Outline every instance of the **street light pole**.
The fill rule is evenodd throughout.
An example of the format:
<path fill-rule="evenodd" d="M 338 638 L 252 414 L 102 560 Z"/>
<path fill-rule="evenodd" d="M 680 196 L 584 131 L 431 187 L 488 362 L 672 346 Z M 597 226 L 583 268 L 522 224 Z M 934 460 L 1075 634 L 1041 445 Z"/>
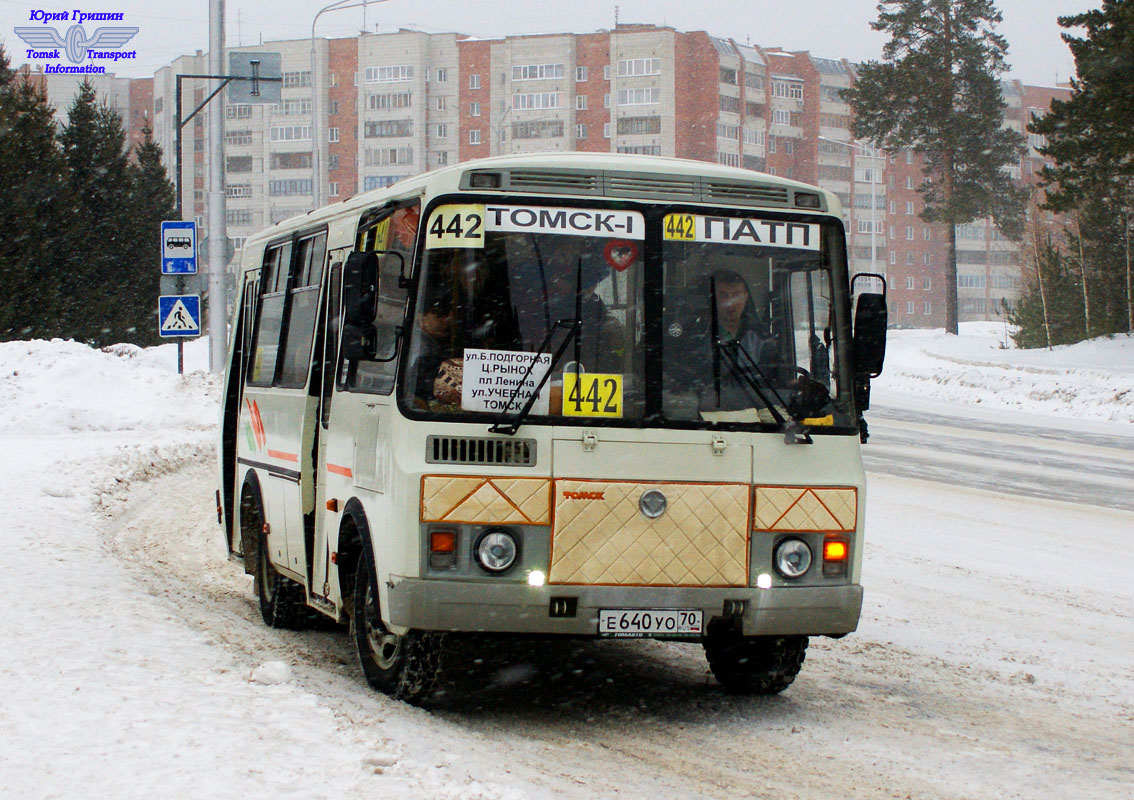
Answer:
<path fill-rule="evenodd" d="M 322 175 L 321 147 L 323 143 L 322 124 L 322 107 L 319 83 L 319 73 L 317 69 L 315 27 L 318 19 L 325 12 L 365 6 L 374 3 L 386 2 L 388 0 L 337 0 L 318 10 L 314 17 L 311 25 L 310 46 L 310 58 L 312 97 L 312 122 L 313 150 L 312 154 L 313 176 L 313 200 L 314 208 L 319 209 L 324 203 L 324 191 L 325 181 Z"/>
<path fill-rule="evenodd" d="M 871 272 L 877 273 L 876 262 L 876 235 L 877 231 L 876 216 L 876 193 L 875 188 L 877 175 L 875 173 L 878 150 L 876 146 L 843 141 L 822 136 L 817 136 L 819 140 L 861 150 L 870 158 L 872 163 L 870 175 L 871 199 Z"/>

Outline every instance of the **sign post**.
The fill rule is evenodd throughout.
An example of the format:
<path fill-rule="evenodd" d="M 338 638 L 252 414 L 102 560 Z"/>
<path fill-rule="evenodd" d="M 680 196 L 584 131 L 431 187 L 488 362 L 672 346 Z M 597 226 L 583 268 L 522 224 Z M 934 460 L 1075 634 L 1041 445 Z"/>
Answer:
<path fill-rule="evenodd" d="M 184 373 L 183 337 L 200 335 L 200 296 L 185 294 L 185 275 L 197 275 L 197 257 L 198 249 L 196 221 L 171 220 L 161 222 L 161 274 L 176 276 L 175 286 L 177 294 L 159 296 L 159 337 L 178 337 L 178 375 Z"/>

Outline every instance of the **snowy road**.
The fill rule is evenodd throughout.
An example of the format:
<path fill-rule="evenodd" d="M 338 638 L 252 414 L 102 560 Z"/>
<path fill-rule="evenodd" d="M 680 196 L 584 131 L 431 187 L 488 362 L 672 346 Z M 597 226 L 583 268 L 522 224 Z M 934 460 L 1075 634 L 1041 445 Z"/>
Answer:
<path fill-rule="evenodd" d="M 932 412 L 875 405 L 867 414 L 871 434 L 868 446 L 863 449 L 864 464 L 869 472 L 923 478 L 939 482 L 1041 498 L 1055 499 L 1134 511 L 1134 438 L 1066 428 L 1055 417 L 1045 426 L 1013 423 L 1007 414 L 995 421 Z"/>
<path fill-rule="evenodd" d="M 799 679 L 780 697 L 727 696 L 712 680 L 699 647 L 657 642 L 492 644 L 454 659 L 449 689 L 428 712 L 395 702 L 365 687 L 346 636 L 335 629 L 284 633 L 261 623 L 248 576 L 225 557 L 213 510 L 216 377 L 170 375 L 167 354 L 93 351 L 71 343 L 12 343 L 0 347 L 0 453 L 0 484 L 6 488 L 0 534 L 6 578 L 0 582 L 0 797 L 228 798 L 386 797 L 473 800 L 632 798 L 1045 798 L 1129 798 L 1134 780 L 1134 569 L 1127 557 L 1134 520 L 1122 492 L 1131 486 L 1126 424 L 1069 425 L 1081 433 L 1051 436 L 1055 426 L 966 407 L 961 425 L 917 398 L 891 413 L 882 401 L 873 415 L 864 564 L 865 605 L 859 631 L 841 640 L 814 639 Z"/>

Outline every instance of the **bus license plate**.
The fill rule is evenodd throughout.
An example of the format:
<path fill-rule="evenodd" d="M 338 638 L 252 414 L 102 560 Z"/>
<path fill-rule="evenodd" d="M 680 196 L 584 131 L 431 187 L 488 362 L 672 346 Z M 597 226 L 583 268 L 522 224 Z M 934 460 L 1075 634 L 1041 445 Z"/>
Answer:
<path fill-rule="evenodd" d="M 631 638 L 660 635 L 679 636 L 701 636 L 702 630 L 703 610 L 657 609 L 601 609 L 599 613 L 599 634 L 603 636 Z"/>

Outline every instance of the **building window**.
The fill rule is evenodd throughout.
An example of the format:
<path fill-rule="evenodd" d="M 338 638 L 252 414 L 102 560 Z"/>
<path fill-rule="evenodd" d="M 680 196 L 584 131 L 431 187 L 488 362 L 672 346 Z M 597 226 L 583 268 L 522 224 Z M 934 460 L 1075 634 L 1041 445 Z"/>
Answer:
<path fill-rule="evenodd" d="M 408 119 L 391 120 L 371 121 L 364 123 L 364 138 L 379 138 L 408 137 L 413 136 L 413 119 Z"/>
<path fill-rule="evenodd" d="M 480 74 L 471 74 L 469 77 L 469 90 L 479 90 L 481 87 Z"/>
<path fill-rule="evenodd" d="M 548 120 L 544 121 L 518 122 L 512 124 L 512 139 L 531 139 L 556 138 L 564 136 L 564 123 L 560 120 Z"/>
<path fill-rule="evenodd" d="M 772 123 L 776 125 L 790 125 L 791 117 L 790 111 L 781 109 L 773 109 L 772 116 Z"/>
<path fill-rule="evenodd" d="M 340 106 L 339 101 L 335 100 L 329 102 L 329 107 L 328 116 L 337 116 L 340 112 Z"/>
<path fill-rule="evenodd" d="M 913 301 L 907 301 L 906 308 L 906 313 L 911 315 L 915 313 L 915 305 Z"/>
<path fill-rule="evenodd" d="M 606 82 L 611 80 L 611 65 L 604 65 L 603 70 L 603 78 Z"/>
<path fill-rule="evenodd" d="M 312 125 L 295 125 L 293 126 L 278 126 L 270 128 L 270 141 L 274 142 L 281 141 L 303 141 L 312 139 Z"/>
<path fill-rule="evenodd" d="M 610 108 L 610 93 L 604 93 L 603 100 L 603 108 Z"/>
<path fill-rule="evenodd" d="M 719 82 L 727 84 L 736 85 L 737 83 L 737 70 L 721 66 L 719 69 Z"/>
<path fill-rule="evenodd" d="M 435 106 L 436 110 L 441 111 L 446 110 L 447 106 L 447 96 L 439 96 L 435 98 Z"/>
<path fill-rule="evenodd" d="M 435 156 L 435 161 L 438 166 L 448 166 L 448 151 L 438 151 L 434 154 Z"/>
<path fill-rule="evenodd" d="M 906 189 L 914 189 L 913 176 L 906 176 Z"/>
<path fill-rule="evenodd" d="M 932 301 L 923 301 L 923 315 L 932 315 Z"/>
<path fill-rule="evenodd" d="M 661 92 L 660 88 L 654 87 L 646 88 L 620 89 L 618 92 L 618 98 L 617 102 L 619 106 L 656 104 L 660 102 Z"/>
<path fill-rule="evenodd" d="M 477 129 L 469 130 L 469 145 L 477 145 L 481 144 L 481 131 Z"/>
<path fill-rule="evenodd" d="M 225 115 L 227 119 L 247 119 L 252 117 L 252 106 L 249 104 L 232 104 L 225 107 Z"/>
<path fill-rule="evenodd" d="M 481 106 L 479 102 L 471 102 L 469 108 L 469 115 L 475 117 L 481 116 Z"/>
<path fill-rule="evenodd" d="M 512 81 L 552 79 L 561 78 L 564 76 L 564 65 L 560 63 L 558 64 L 524 65 L 512 67 Z"/>
<path fill-rule="evenodd" d="M 412 92 L 406 92 L 387 94 L 373 94 L 367 95 L 367 104 L 369 110 L 382 110 L 396 108 L 407 108 L 412 107 Z"/>
<path fill-rule="evenodd" d="M 912 201 L 906 201 L 906 208 L 905 213 L 908 215 L 914 215 L 914 205 Z"/>
<path fill-rule="evenodd" d="M 414 65 L 395 65 L 393 66 L 367 67 L 365 71 L 365 83 L 380 83 L 403 82 L 413 80 L 414 74 Z"/>
<path fill-rule="evenodd" d="M 436 125 L 436 138 L 441 139 L 447 139 L 447 127 L 448 127 L 446 123 L 440 123 Z"/>
<path fill-rule="evenodd" d="M 250 184 L 231 184 L 226 187 L 225 193 L 227 198 L 245 198 L 252 197 L 252 189 Z"/>
<path fill-rule="evenodd" d="M 609 139 L 612 135 L 612 127 L 611 123 L 604 123 L 603 130 L 603 137 Z"/>
<path fill-rule="evenodd" d="M 889 261 L 891 265 L 896 265 L 896 251 L 891 250 L 889 254 Z"/>
<path fill-rule="evenodd" d="M 906 253 L 906 266 L 914 266 L 914 254 L 911 250 Z"/>
<path fill-rule="evenodd" d="M 576 140 L 583 140 L 587 139 L 588 128 L 586 124 L 576 124 Z"/>
<path fill-rule="evenodd" d="M 914 228 L 911 226 L 906 226 L 905 231 L 905 236 L 906 240 L 914 240 Z"/>
<path fill-rule="evenodd" d="M 740 114 L 740 102 L 739 98 L 728 95 L 719 95 L 719 110 L 723 112 L 734 113 Z"/>
<path fill-rule="evenodd" d="M 270 166 L 272 170 L 285 169 L 310 169 L 312 166 L 312 153 L 308 152 L 284 152 L 280 153 L 272 153 L 270 157 Z"/>
<path fill-rule="evenodd" d="M 337 127 L 332 127 L 328 129 L 328 141 L 332 143 L 336 143 L 340 141 L 340 129 Z"/>
<path fill-rule="evenodd" d="M 312 100 L 309 98 L 300 98 L 298 99 L 287 99 L 278 104 L 272 104 L 270 107 L 271 114 L 279 116 L 308 115 L 312 113 Z"/>
<path fill-rule="evenodd" d="M 282 73 L 282 88 L 299 88 L 311 86 L 311 70 L 299 71 L 290 72 L 286 71 Z"/>
<path fill-rule="evenodd" d="M 253 224 L 253 212 L 248 209 L 226 209 L 226 223 L 230 225 L 240 225 L 249 226 Z"/>
<path fill-rule="evenodd" d="M 923 235 L 923 239 L 927 241 L 931 240 L 932 233 L 931 228 L 927 227 L 923 227 L 922 230 Z"/>
<path fill-rule="evenodd" d="M 923 278 L 923 290 L 927 291 L 931 290 L 932 284 L 931 277 L 927 276 Z"/>
<path fill-rule="evenodd" d="M 273 180 L 269 181 L 269 194 L 272 196 L 285 196 L 308 195 L 312 195 L 313 183 L 311 179 L 287 179 L 283 180 Z"/>
<path fill-rule="evenodd" d="M 588 104 L 588 99 L 587 95 L 577 95 L 575 104 L 576 110 L 587 110 Z"/>
<path fill-rule="evenodd" d="M 538 92 L 536 93 L 514 94 L 512 101 L 513 110 L 518 111 L 562 108 L 563 92 Z"/>
<path fill-rule="evenodd" d="M 789 154 L 794 154 L 794 141 L 787 137 L 784 141 L 784 153 Z"/>
<path fill-rule="evenodd" d="M 718 151 L 717 156 L 718 163 L 729 166 L 739 167 L 739 154 L 722 152 Z M 657 153 L 654 154 L 660 155 L 660 146 Z M 623 152 L 622 148 L 619 148 L 619 152 Z"/>
<path fill-rule="evenodd" d="M 588 79 L 588 66 L 576 66 L 576 82 L 586 82 Z"/>
<path fill-rule="evenodd" d="M 659 75 L 661 71 L 660 68 L 660 58 L 639 58 L 637 59 L 626 59 L 617 61 L 617 75 L 620 77 L 626 77 L 652 75 Z M 735 83 L 735 76 L 732 82 Z"/>
<path fill-rule="evenodd" d="M 906 290 L 914 290 L 914 279 L 911 275 L 906 278 Z"/>
<path fill-rule="evenodd" d="M 401 147 L 391 147 L 369 148 L 365 151 L 365 165 L 370 166 L 408 164 L 414 164 L 414 149 L 411 145 Z"/>
<path fill-rule="evenodd" d="M 330 182 L 328 186 L 328 197 L 339 197 L 339 182 Z"/>
<path fill-rule="evenodd" d="M 447 82 L 447 69 L 441 68 L 436 70 L 436 81 L 440 83 Z"/>
<path fill-rule="evenodd" d="M 235 146 L 252 144 L 252 130 L 234 130 L 226 132 L 225 139 L 226 144 Z"/>
<path fill-rule="evenodd" d="M 364 177 L 364 190 L 368 191 L 380 188 L 384 188 L 394 184 L 404 176 L 392 175 L 384 176 L 370 176 Z"/>
<path fill-rule="evenodd" d="M 339 154 L 330 154 L 328 160 L 328 171 L 334 171 L 339 169 Z"/>
<path fill-rule="evenodd" d="M 337 73 L 331 72 L 329 75 L 329 88 L 338 88 L 339 84 Z"/>
<path fill-rule="evenodd" d="M 226 166 L 225 171 L 228 173 L 251 173 L 253 170 L 253 160 L 252 156 L 230 156 L 226 158 Z"/>
<path fill-rule="evenodd" d="M 772 97 L 795 99 L 802 99 L 803 95 L 803 82 L 779 80 L 772 80 Z"/>

